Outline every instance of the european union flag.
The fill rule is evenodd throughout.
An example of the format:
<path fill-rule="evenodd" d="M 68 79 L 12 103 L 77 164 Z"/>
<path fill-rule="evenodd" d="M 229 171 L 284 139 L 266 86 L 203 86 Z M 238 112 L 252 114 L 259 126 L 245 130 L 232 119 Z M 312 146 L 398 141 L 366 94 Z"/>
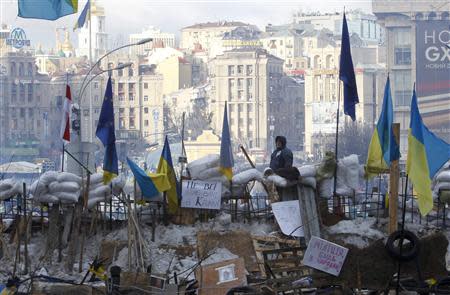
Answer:
<path fill-rule="evenodd" d="M 105 154 L 103 167 L 104 173 L 103 179 L 105 184 L 109 183 L 114 177 L 118 175 L 118 161 L 116 149 L 115 144 L 116 139 L 115 136 L 114 117 L 113 98 L 112 90 L 111 77 L 109 77 L 107 85 L 100 115 L 99 120 L 96 131 L 96 136 L 98 137 L 105 147 Z"/>
<path fill-rule="evenodd" d="M 341 45 L 340 62 L 339 79 L 343 82 L 344 90 L 344 113 L 352 118 L 354 122 L 356 118 L 355 111 L 355 105 L 359 102 L 357 90 L 356 81 L 352 59 L 351 55 L 350 42 L 349 34 L 347 24 L 345 13 L 344 12 L 343 19 L 342 36 Z"/>

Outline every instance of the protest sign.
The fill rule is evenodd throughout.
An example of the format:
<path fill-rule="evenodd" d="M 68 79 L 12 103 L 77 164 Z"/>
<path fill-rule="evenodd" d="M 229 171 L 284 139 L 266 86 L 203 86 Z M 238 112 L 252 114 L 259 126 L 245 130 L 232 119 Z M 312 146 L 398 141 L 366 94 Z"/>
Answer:
<path fill-rule="evenodd" d="M 272 203 L 272 210 L 277 221 L 283 234 L 290 236 L 299 237 L 304 237 L 304 234 L 300 212 L 299 201 L 296 200 L 292 201 L 288 201 Z"/>
<path fill-rule="evenodd" d="M 303 264 L 311 267 L 328 273 L 333 275 L 338 276 L 344 263 L 346 256 L 348 252 L 348 249 L 339 245 L 330 242 L 320 238 L 313 236 L 309 243 L 303 259 Z"/>
<path fill-rule="evenodd" d="M 221 205 L 221 198 L 222 184 L 221 182 L 213 181 L 206 182 L 206 181 L 187 180 L 183 182 L 182 195 L 181 207 L 184 208 L 212 209 L 219 210 Z"/>

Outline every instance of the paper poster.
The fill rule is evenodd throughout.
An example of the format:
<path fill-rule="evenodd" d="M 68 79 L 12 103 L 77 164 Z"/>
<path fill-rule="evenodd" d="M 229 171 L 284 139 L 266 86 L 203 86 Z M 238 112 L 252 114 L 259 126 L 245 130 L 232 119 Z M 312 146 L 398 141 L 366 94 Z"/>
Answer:
<path fill-rule="evenodd" d="M 215 181 L 210 182 L 202 181 L 191 180 L 183 181 L 181 207 L 186 208 L 210 209 L 219 210 L 221 207 L 221 203 L 222 183 Z"/>
<path fill-rule="evenodd" d="M 333 275 L 338 276 L 344 263 L 348 250 L 347 248 L 341 246 L 323 239 L 313 236 L 309 243 L 303 259 L 303 264 L 311 267 L 328 273 Z"/>
<path fill-rule="evenodd" d="M 290 236 L 299 237 L 304 237 L 304 231 L 302 226 L 302 222 L 300 213 L 299 200 L 294 200 L 292 201 L 288 201 L 272 203 L 272 210 L 277 221 L 283 234 Z"/>

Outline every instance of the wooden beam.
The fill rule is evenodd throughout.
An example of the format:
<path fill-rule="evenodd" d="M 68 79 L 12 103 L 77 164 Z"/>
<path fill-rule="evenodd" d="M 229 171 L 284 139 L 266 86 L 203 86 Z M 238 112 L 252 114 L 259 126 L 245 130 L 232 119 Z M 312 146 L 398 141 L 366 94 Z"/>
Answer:
<path fill-rule="evenodd" d="M 388 229 L 390 234 L 396 231 L 398 227 L 398 220 L 397 216 L 398 210 L 398 198 L 399 176 L 399 160 L 396 160 L 391 163 L 390 172 L 389 197 L 389 227 Z M 400 145 L 400 123 L 393 123 L 392 126 L 394 135 L 399 147 Z"/>

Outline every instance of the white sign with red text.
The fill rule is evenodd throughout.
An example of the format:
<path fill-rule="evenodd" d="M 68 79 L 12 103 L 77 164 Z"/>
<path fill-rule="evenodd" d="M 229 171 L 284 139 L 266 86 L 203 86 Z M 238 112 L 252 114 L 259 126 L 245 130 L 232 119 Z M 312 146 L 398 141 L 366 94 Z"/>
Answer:
<path fill-rule="evenodd" d="M 325 272 L 333 275 L 338 276 L 344 263 L 346 257 L 348 252 L 347 248 L 341 246 L 323 239 L 313 236 L 309 242 L 307 249 L 304 256 L 303 263 L 305 265 Z"/>

